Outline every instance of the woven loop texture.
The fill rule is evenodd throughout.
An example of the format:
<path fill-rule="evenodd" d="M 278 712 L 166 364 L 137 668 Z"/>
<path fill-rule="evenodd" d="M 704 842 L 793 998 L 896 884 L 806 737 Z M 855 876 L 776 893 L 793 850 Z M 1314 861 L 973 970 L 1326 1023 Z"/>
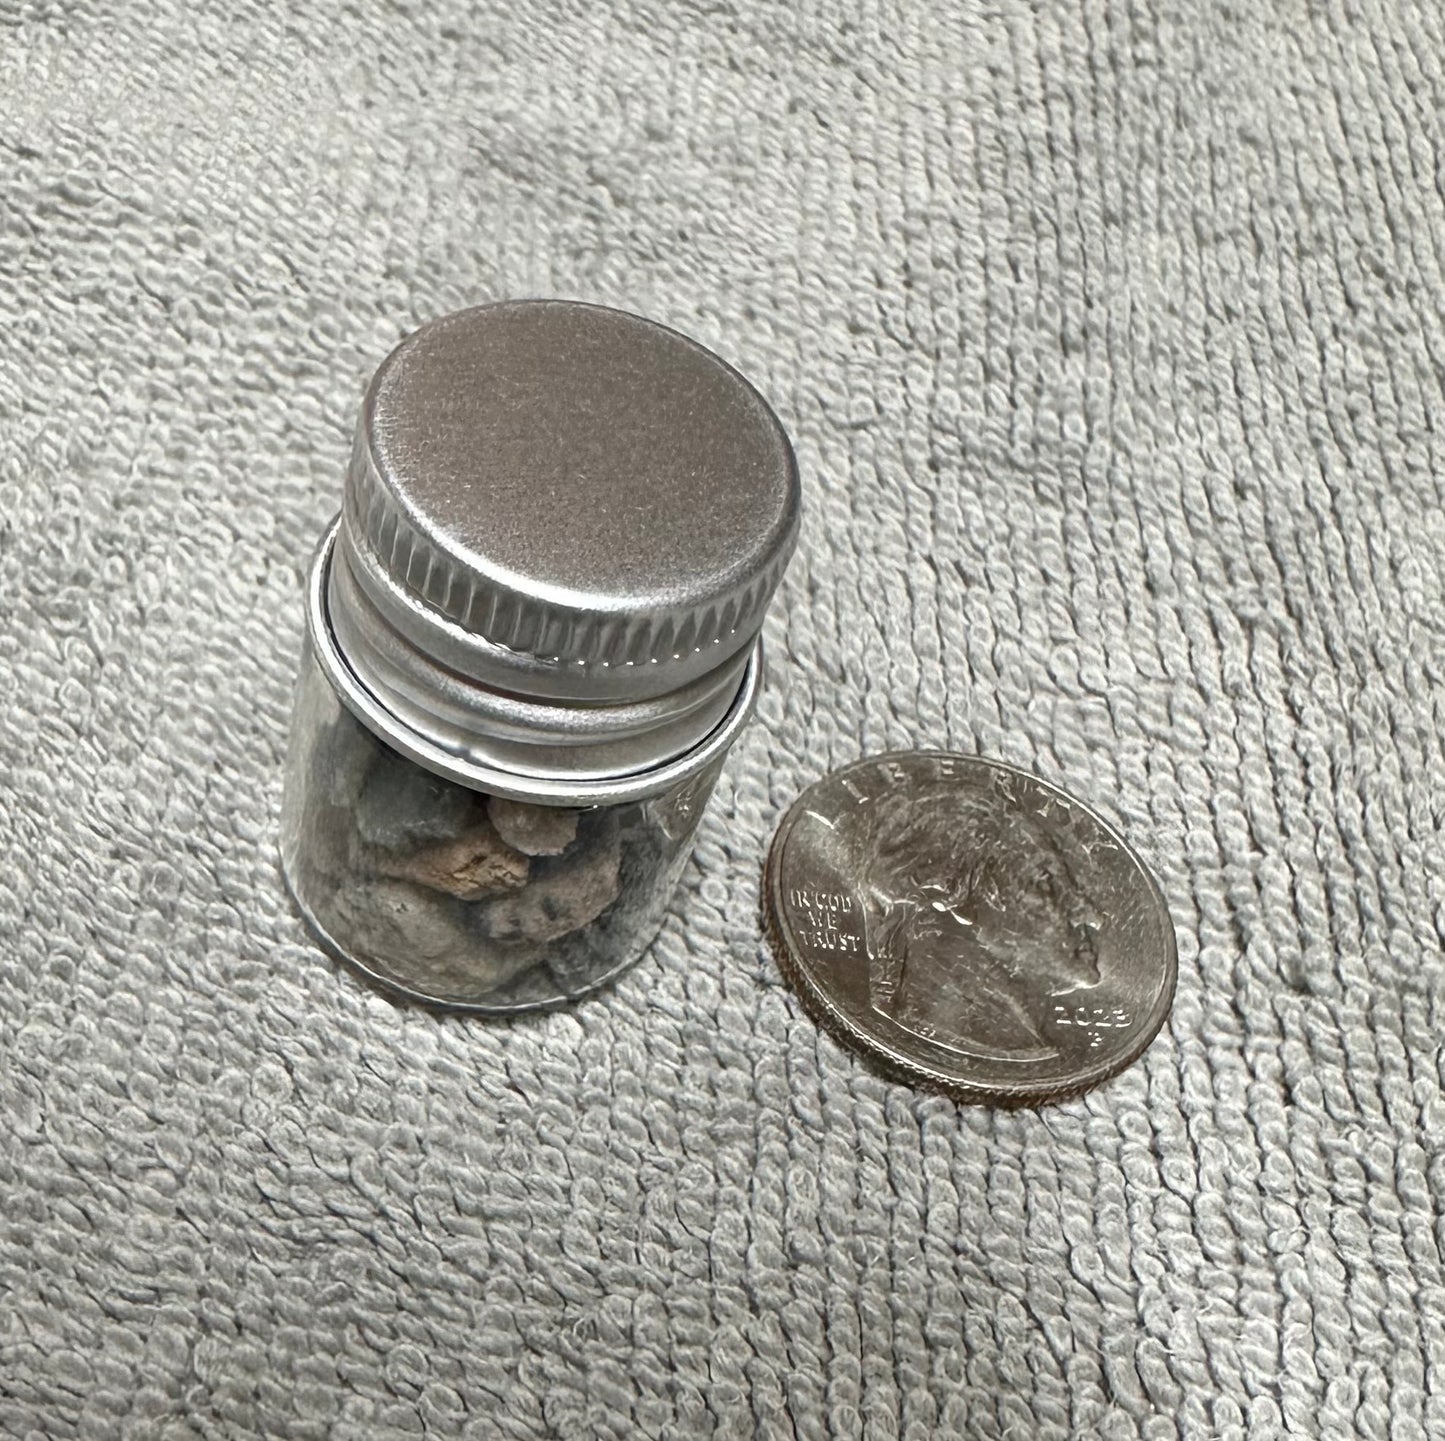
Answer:
<path fill-rule="evenodd" d="M 1438 0 L 1052 0 L 311 4 L 0 0 L 0 1434 L 28 1441 L 455 1437 L 1236 1438 L 1445 1436 L 1443 750 L 1445 26 Z M 758 720 L 728 765 L 664 934 L 621 985 L 573 1010 L 497 1026 L 390 1005 L 317 954 L 287 907 L 275 860 L 279 783 L 310 547 L 338 503 L 361 385 L 399 336 L 433 315 L 501 296 L 566 295 L 641 311 L 717 349 L 773 401 L 795 439 L 809 503 L 801 546 L 765 631 L 773 666 Z M 918 745 L 977 751 L 1032 769 L 1101 807 L 1155 866 L 1180 933 L 1180 987 L 1172 1018 L 1141 1064 L 1097 1093 L 1036 1115 L 964 1109 L 876 1078 L 807 1021 L 759 940 L 758 871 L 779 813 L 811 778 L 864 752 Z"/>

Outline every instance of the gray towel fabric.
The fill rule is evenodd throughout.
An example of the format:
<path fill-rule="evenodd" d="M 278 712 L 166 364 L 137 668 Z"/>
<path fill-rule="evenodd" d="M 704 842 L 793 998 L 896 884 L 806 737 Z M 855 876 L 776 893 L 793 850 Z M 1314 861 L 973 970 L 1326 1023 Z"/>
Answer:
<path fill-rule="evenodd" d="M 772 1437 L 1445 1436 L 1442 741 L 1445 24 L 1435 0 L 968 0 L 959 4 L 229 4 L 0 1 L 0 1433 L 13 1438 Z M 768 630 L 774 664 L 759 720 L 731 762 L 663 937 L 620 986 L 568 1012 L 500 1026 L 394 1007 L 317 954 L 289 910 L 274 864 L 280 775 L 308 552 L 336 502 L 361 382 L 399 335 L 428 316 L 506 294 L 618 303 L 682 328 L 736 362 L 778 406 L 796 439 L 810 503 L 802 546 Z M 921 744 L 978 751 L 1033 769 L 1103 808 L 1157 868 L 1179 929 L 1182 979 L 1171 1021 L 1141 1064 L 1093 1096 L 1034 1115 L 966 1109 L 876 1078 L 807 1021 L 759 940 L 757 871 L 779 812 L 809 779 L 863 752 Z"/>

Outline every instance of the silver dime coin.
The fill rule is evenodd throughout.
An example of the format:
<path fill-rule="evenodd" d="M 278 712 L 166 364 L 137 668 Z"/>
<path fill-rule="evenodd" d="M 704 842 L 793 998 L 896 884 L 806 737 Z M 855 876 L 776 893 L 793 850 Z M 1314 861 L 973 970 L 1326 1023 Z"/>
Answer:
<path fill-rule="evenodd" d="M 1169 1013 L 1177 975 L 1176 938 L 1162 893 L 1141 860 L 1119 834 L 1078 800 L 1024 772 L 995 762 L 942 752 L 903 752 L 861 760 L 815 782 L 793 805 L 777 830 L 764 875 L 763 918 L 778 961 L 811 1013 L 836 1037 L 893 1075 L 964 1099 L 1015 1107 L 1074 1097 L 1123 1070 L 1143 1053 Z"/>

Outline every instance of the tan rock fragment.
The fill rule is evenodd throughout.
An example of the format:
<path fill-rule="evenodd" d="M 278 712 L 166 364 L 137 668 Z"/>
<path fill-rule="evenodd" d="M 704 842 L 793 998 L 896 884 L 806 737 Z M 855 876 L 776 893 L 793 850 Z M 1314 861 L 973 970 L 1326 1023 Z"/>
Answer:
<path fill-rule="evenodd" d="M 386 857 L 384 874 L 470 901 L 505 894 L 526 884 L 530 867 L 529 859 L 504 841 L 483 815 L 459 837 L 430 843 L 400 855 Z"/>
<path fill-rule="evenodd" d="M 576 810 L 517 802 L 499 797 L 491 797 L 488 802 L 488 814 L 499 835 L 516 850 L 532 856 L 560 855 L 577 836 L 578 814 Z"/>

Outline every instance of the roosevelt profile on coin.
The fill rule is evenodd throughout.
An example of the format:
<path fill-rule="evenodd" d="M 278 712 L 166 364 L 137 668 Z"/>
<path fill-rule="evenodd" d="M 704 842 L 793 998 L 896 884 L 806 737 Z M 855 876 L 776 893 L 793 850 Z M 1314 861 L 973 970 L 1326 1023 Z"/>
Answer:
<path fill-rule="evenodd" d="M 1077 1095 L 1128 1066 L 1147 1047 L 1167 1016 L 1176 981 L 1177 953 L 1172 923 L 1159 886 L 1124 838 L 1078 799 L 1026 772 L 979 757 L 920 751 L 865 758 L 822 778 L 806 789 L 783 818 L 770 851 L 764 881 L 764 920 L 779 964 L 811 1012 L 843 1043 L 863 1053 L 885 1070 L 968 1100 L 1027 1106 Z"/>
<path fill-rule="evenodd" d="M 975 1053 L 1052 1055 L 1040 1018 L 1052 1015 L 1052 1002 L 1094 988 L 1101 982 L 1097 939 L 1102 919 L 1067 853 L 1037 814 L 1002 810 L 987 795 L 941 783 L 921 794 L 886 793 L 865 812 L 857 846 L 872 1007 L 902 1026 L 940 1044 Z M 965 992 L 946 981 L 966 974 L 971 983 Z"/>

